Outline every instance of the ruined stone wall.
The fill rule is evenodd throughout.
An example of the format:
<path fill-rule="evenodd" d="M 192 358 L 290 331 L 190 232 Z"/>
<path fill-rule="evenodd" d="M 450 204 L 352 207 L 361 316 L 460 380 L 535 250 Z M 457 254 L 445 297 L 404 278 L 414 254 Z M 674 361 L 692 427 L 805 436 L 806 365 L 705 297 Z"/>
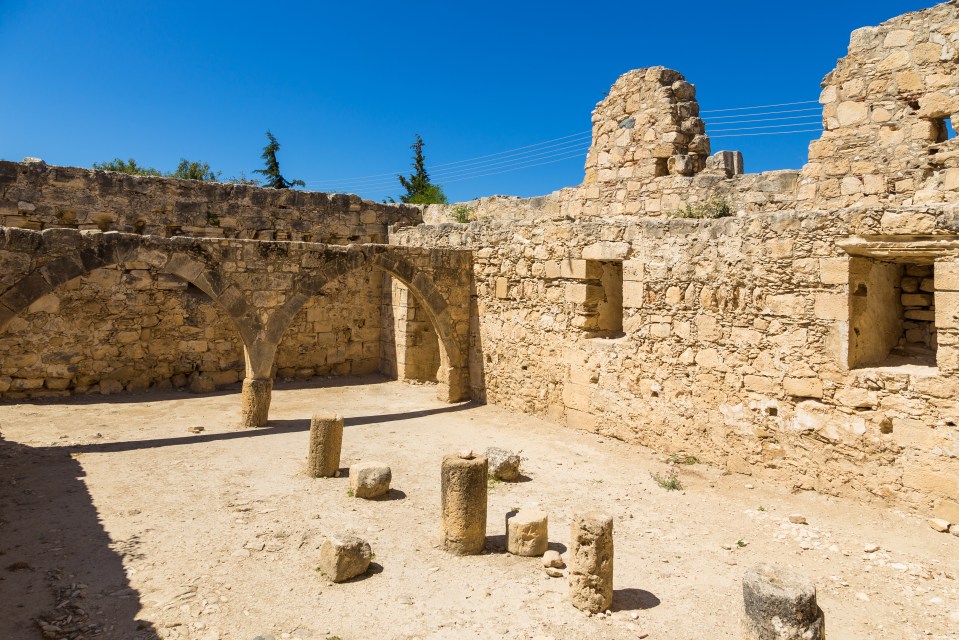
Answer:
<path fill-rule="evenodd" d="M 478 325 L 474 336 L 489 402 L 670 452 L 683 451 L 737 472 L 757 474 L 828 493 L 876 496 L 959 520 L 959 320 L 957 236 L 959 211 L 954 207 L 763 214 L 709 221 L 651 219 L 600 224 L 568 221 L 422 226 L 395 232 L 394 243 L 473 248 Z M 902 317 L 912 283 L 888 277 L 885 291 L 869 273 L 887 268 L 899 273 L 916 264 L 935 271 L 933 291 L 938 346 L 932 360 L 909 352 Z M 849 358 L 857 332 L 880 331 L 870 316 L 885 317 L 900 330 L 875 359 L 850 367 Z M 609 286 L 621 286 L 621 330 L 603 324 L 601 303 L 611 301 Z M 599 266 L 619 263 L 621 284 L 610 285 Z M 916 241 L 919 230 L 929 238 Z"/>
<path fill-rule="evenodd" d="M 201 392 L 240 381 L 244 373 L 243 346 L 234 324 L 206 294 L 173 275 L 158 273 L 148 265 L 127 265 L 123 268 L 101 268 L 72 281 L 43 298 L 13 320 L 0 337 L 0 398 L 12 399 L 187 387 Z M 383 275 L 372 268 L 353 271 L 330 285 L 321 296 L 314 297 L 297 313 L 279 345 L 275 362 L 276 376 L 284 378 L 375 373 L 380 369 L 380 312 L 378 295 Z"/>
<path fill-rule="evenodd" d="M 242 344 L 233 326 L 203 293 L 174 276 L 157 273 L 146 264 L 99 270 L 70 283 L 20 317 L 0 337 L 0 394 L 7 397 L 66 395 L 189 385 L 199 390 L 237 382 L 243 375 Z M 38 230 L 57 227 L 159 235 L 311 241 L 338 244 L 385 241 L 387 225 L 415 223 L 421 215 L 415 207 L 376 204 L 351 196 L 272 190 L 244 186 L 135 176 L 34 163 L 0 162 L 0 225 Z M 370 269 L 348 275 L 324 296 L 310 301 L 296 316 L 277 353 L 276 367 L 279 377 L 373 373 L 379 370 L 381 272 Z"/>
<path fill-rule="evenodd" d="M 951 119 L 953 129 L 959 127 L 959 3 L 952 1 L 921 11 L 905 14 L 875 27 L 864 27 L 853 32 L 847 56 L 838 61 L 837 68 L 825 77 L 820 101 L 823 105 L 824 134 L 810 145 L 809 164 L 803 168 L 799 202 L 806 208 L 844 207 L 856 204 L 867 206 L 883 203 L 913 204 L 956 201 L 959 196 L 959 139 L 947 139 L 946 121 Z"/>
<path fill-rule="evenodd" d="M 372 203 L 351 195 L 333 195 L 293 190 L 273 190 L 241 185 L 138 176 L 75 168 L 0 161 L 0 225 L 38 230 L 61 227 L 85 230 L 118 231 L 165 237 L 178 236 L 272 240 L 297 240 L 336 244 L 384 242 L 388 225 L 417 223 L 421 214 L 416 207 Z"/>

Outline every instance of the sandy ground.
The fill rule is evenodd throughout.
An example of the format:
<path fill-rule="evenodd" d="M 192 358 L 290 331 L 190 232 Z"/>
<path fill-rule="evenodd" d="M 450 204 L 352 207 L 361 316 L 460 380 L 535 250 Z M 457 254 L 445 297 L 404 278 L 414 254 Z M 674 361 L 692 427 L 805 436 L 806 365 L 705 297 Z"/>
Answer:
<path fill-rule="evenodd" d="M 433 399 L 433 388 L 368 378 L 277 387 L 268 429 L 236 431 L 238 395 L 146 394 L 0 406 L 0 612 L 0 639 L 41 638 L 35 619 L 46 621 L 48 637 L 245 639 L 264 638 L 641 638 L 738 638 L 742 571 L 761 560 L 782 563 L 816 580 L 829 638 L 959 638 L 959 537 L 934 532 L 923 519 L 884 508 L 810 494 L 791 495 L 787 489 L 699 464 L 678 466 L 684 491 L 665 491 L 650 476 L 670 469 L 662 455 L 489 406 L 447 405 Z M 565 578 L 547 578 L 539 560 L 503 554 L 503 516 L 510 508 L 534 506 L 549 512 L 552 548 L 565 550 L 571 513 L 579 509 L 607 509 L 615 518 L 615 596 L 611 616 L 585 616 L 567 603 Z M 489 446 L 523 451 L 525 481 L 490 487 L 487 554 L 456 558 L 438 548 L 440 459 L 444 453 Z M 348 497 L 348 478 L 311 480 L 304 474 L 310 413 L 334 410 L 347 417 L 341 466 L 372 458 L 392 465 L 394 489 L 386 500 L 369 501 Z M 368 539 L 376 556 L 372 573 L 335 586 L 316 572 L 318 549 L 325 535 L 348 530 Z M 790 524 L 789 514 L 805 515 L 808 525 Z"/>

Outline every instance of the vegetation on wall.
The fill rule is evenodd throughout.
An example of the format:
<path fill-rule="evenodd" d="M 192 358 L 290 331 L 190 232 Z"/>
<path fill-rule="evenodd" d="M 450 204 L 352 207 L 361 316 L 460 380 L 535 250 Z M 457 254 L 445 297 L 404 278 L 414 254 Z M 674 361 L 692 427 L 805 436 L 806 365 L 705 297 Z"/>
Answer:
<path fill-rule="evenodd" d="M 413 162 L 413 173 L 408 176 L 399 175 L 398 178 L 402 186 L 406 189 L 406 193 L 398 196 L 403 203 L 416 204 L 447 204 L 447 198 L 441 186 L 431 182 L 425 164 L 425 158 L 423 152 L 424 143 L 420 135 L 416 133 L 416 141 L 410 148 L 414 151 Z"/>
<path fill-rule="evenodd" d="M 298 186 L 305 187 L 305 182 L 297 179 L 289 180 L 282 176 L 276 154 L 281 147 L 274 135 L 269 130 L 265 133 L 268 139 L 268 144 L 263 148 L 263 152 L 261 156 L 265 163 L 265 168 L 253 171 L 264 176 L 264 186 L 268 188 L 279 189 L 286 189 Z"/>

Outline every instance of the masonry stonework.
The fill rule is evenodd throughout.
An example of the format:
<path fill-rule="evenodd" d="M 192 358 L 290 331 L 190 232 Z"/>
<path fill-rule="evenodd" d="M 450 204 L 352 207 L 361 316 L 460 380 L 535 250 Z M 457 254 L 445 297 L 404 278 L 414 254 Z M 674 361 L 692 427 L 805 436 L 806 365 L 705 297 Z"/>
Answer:
<path fill-rule="evenodd" d="M 690 81 L 662 66 L 627 72 L 593 112 L 593 139 L 582 184 L 539 198 L 492 197 L 469 203 L 472 223 L 449 223 L 454 204 L 414 207 L 368 203 L 357 198 L 124 176 L 30 163 L 0 163 L 0 329 L 0 393 L 13 400 L 28 396 L 189 385 L 201 390 L 240 381 L 266 389 L 273 378 L 377 372 L 411 380 L 434 381 L 446 400 L 474 398 L 667 452 L 684 452 L 728 469 L 830 494 L 873 497 L 959 523 L 959 147 L 946 126 L 958 113 L 959 5 L 955 0 L 854 32 L 847 55 L 823 81 L 823 135 L 810 145 L 809 163 L 800 170 L 747 174 L 739 152 L 712 149 Z"/>

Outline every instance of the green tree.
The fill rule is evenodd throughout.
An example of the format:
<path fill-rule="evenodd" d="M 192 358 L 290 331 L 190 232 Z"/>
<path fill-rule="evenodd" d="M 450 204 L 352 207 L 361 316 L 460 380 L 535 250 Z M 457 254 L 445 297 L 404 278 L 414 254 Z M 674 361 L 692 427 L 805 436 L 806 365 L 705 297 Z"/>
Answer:
<path fill-rule="evenodd" d="M 413 204 L 444 204 L 448 202 L 441 186 L 431 183 L 425 164 L 423 149 L 424 143 L 420 135 L 416 133 L 416 141 L 410 148 L 414 150 L 413 163 L 414 172 L 408 177 L 401 175 L 397 176 L 402 186 L 406 189 L 406 194 L 399 195 L 401 202 Z"/>
<path fill-rule="evenodd" d="M 176 170 L 168 176 L 179 179 L 203 181 L 216 182 L 219 178 L 220 172 L 213 172 L 208 163 L 197 161 L 190 161 L 181 158 Z"/>
<path fill-rule="evenodd" d="M 261 157 L 265 162 L 265 168 L 253 171 L 266 177 L 264 187 L 276 189 L 286 189 L 297 186 L 305 187 L 305 182 L 301 180 L 296 180 L 288 181 L 281 175 L 279 164 L 275 155 L 280 150 L 280 145 L 273 134 L 269 130 L 265 133 L 269 141 L 268 145 L 264 147 Z"/>
<path fill-rule="evenodd" d="M 93 163 L 93 169 L 98 170 L 122 173 L 133 175 L 156 176 L 162 176 L 162 173 L 156 169 L 138 165 L 134 159 L 130 157 L 126 162 L 118 157 L 110 161 L 99 163 Z"/>

